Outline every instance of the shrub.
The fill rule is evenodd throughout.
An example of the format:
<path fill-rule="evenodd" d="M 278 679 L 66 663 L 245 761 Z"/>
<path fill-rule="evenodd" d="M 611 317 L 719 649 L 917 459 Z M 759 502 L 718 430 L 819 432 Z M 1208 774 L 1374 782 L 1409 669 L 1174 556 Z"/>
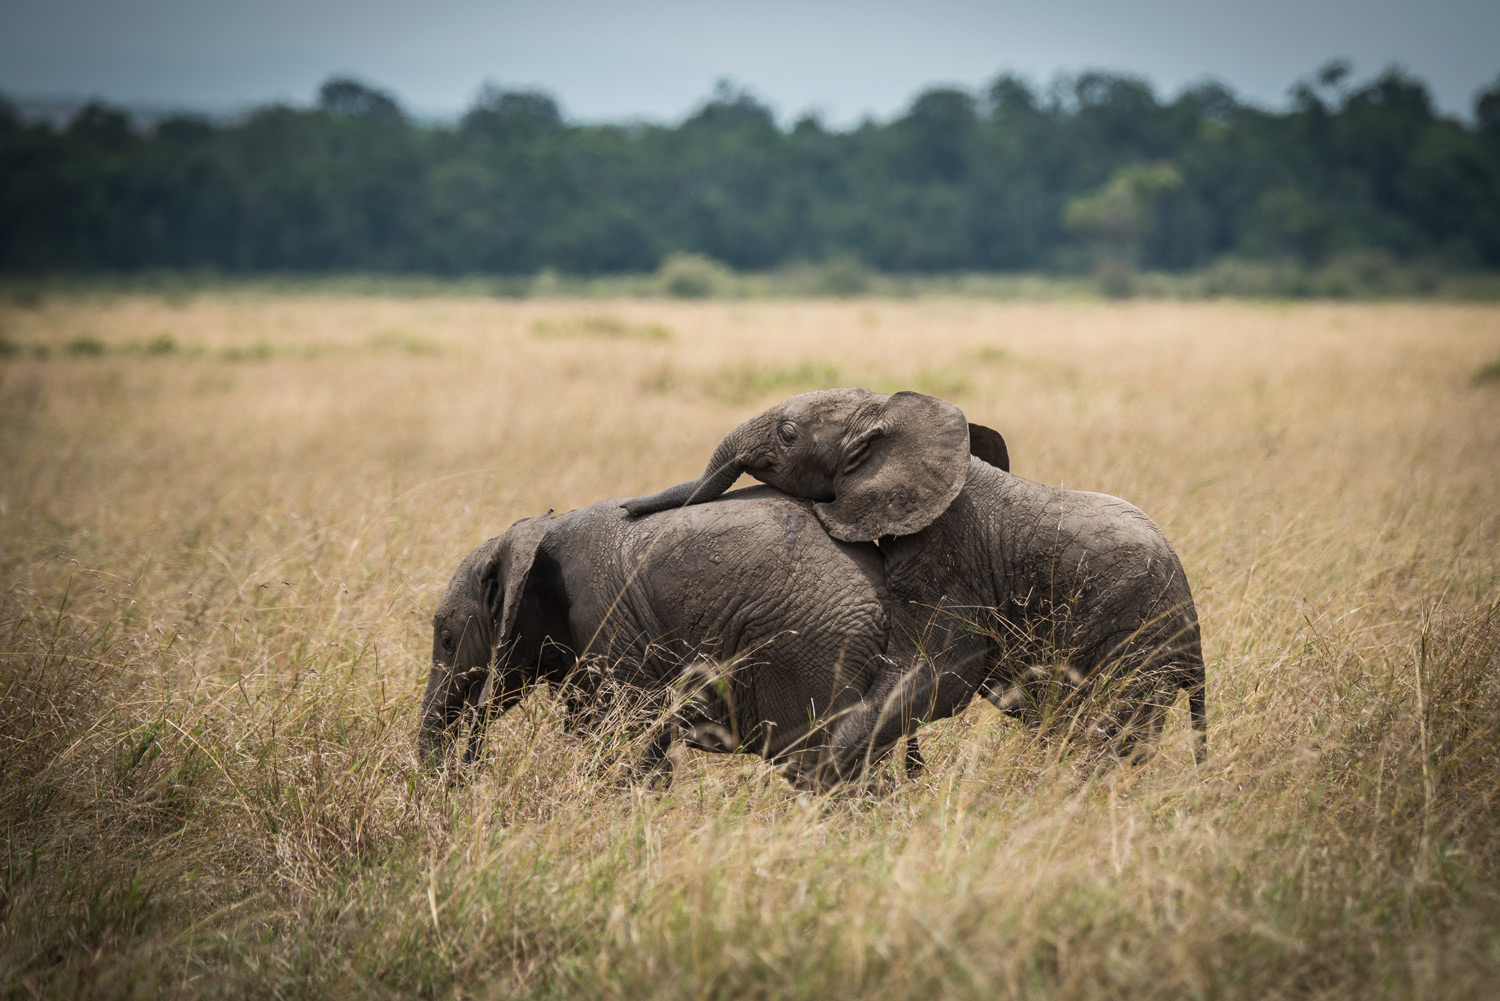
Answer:
<path fill-rule="evenodd" d="M 1100 294 L 1109 299 L 1123 299 L 1131 297 L 1135 291 L 1135 271 L 1128 262 L 1120 258 L 1110 257 L 1102 261 L 1095 274 Z"/>
<path fill-rule="evenodd" d="M 706 298 L 727 293 L 734 275 L 720 263 L 704 255 L 689 253 L 678 253 L 670 256 L 662 263 L 657 273 L 657 281 L 662 293 L 675 298 Z"/>
<path fill-rule="evenodd" d="M 867 270 L 859 259 L 852 255 L 839 255 L 827 261 L 820 270 L 819 281 L 822 291 L 835 296 L 846 297 L 858 295 L 868 291 L 870 284 L 870 277 Z"/>
<path fill-rule="evenodd" d="M 101 340 L 94 336 L 85 334 L 74 338 L 66 346 L 67 353 L 77 356 L 99 357 L 107 353 L 107 346 Z"/>
<path fill-rule="evenodd" d="M 561 279 L 557 272 L 550 268 L 545 268 L 537 273 L 531 281 L 527 290 L 527 295 L 534 298 L 549 298 L 561 295 L 564 291 Z"/>

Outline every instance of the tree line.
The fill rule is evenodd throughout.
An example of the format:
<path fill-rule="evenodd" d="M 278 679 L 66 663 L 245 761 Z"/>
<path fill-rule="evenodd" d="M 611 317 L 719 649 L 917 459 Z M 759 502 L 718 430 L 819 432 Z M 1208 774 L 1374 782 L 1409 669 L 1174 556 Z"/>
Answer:
<path fill-rule="evenodd" d="M 567 121 L 546 93 L 490 88 L 455 122 L 414 122 L 392 95 L 345 77 L 326 82 L 314 107 L 265 106 L 231 122 L 181 114 L 142 129 L 120 108 L 91 103 L 60 127 L 27 121 L 0 98 L 0 272 L 24 273 L 207 269 L 228 273 L 369 271 L 435 274 L 531 274 L 545 268 L 581 275 L 650 271 L 673 252 L 697 252 L 744 271 L 847 258 L 887 272 L 1084 271 L 1105 257 L 1152 269 L 1188 270 L 1228 255 L 1316 266 L 1340 254 L 1369 251 L 1456 268 L 1500 268 L 1500 79 L 1475 97 L 1472 123 L 1439 114 L 1425 83 L 1395 68 L 1358 83 L 1337 60 L 1294 86 L 1288 108 L 1268 111 L 1211 82 L 1162 100 L 1143 79 L 1097 71 L 1061 78 L 1045 89 L 1006 74 L 979 90 L 929 88 L 896 118 L 836 131 L 810 115 L 781 128 L 769 108 L 726 84 L 678 124 L 586 124 Z"/>

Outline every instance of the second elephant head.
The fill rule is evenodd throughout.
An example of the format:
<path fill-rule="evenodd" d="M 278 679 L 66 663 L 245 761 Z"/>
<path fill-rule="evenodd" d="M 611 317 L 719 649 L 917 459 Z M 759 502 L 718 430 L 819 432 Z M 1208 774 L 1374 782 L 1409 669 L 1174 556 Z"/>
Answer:
<path fill-rule="evenodd" d="M 867 541 L 889 535 L 913 535 L 937 519 L 964 487 L 971 454 L 1005 471 L 1010 467 L 1004 438 L 992 429 L 968 422 L 958 406 L 908 390 L 884 396 L 861 388 L 816 391 L 792 397 L 736 427 L 721 440 L 700 478 L 624 504 L 635 515 L 709 500 L 725 492 L 742 473 L 795 495 L 817 501 L 816 513 L 831 535 L 844 541 Z"/>

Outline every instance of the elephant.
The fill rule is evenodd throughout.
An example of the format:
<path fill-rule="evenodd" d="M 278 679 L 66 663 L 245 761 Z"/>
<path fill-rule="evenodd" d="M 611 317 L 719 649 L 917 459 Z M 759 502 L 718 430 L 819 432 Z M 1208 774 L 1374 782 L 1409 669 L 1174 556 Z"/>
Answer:
<path fill-rule="evenodd" d="M 431 667 L 418 722 L 418 752 L 429 765 L 447 760 L 466 710 L 474 721 L 463 757 L 470 762 L 482 752 L 484 724 L 491 709 L 503 712 L 539 683 L 560 686 L 576 719 L 607 677 L 639 691 L 666 693 L 709 663 L 725 665 L 685 717 L 660 729 L 634 773 L 657 783 L 670 782 L 669 745 L 680 736 L 687 745 L 713 751 L 749 750 L 765 756 L 798 787 L 823 789 L 834 782 L 824 765 L 826 725 L 859 701 L 879 669 L 890 627 L 884 569 L 874 544 L 838 542 L 824 531 L 809 502 L 756 486 L 704 505 L 637 519 L 622 513 L 618 497 L 562 514 L 523 519 L 466 555 L 449 582 L 434 615 Z"/>
<path fill-rule="evenodd" d="M 797 395 L 742 423 L 721 440 L 699 478 L 623 504 L 632 516 L 708 501 L 728 488 L 742 472 L 814 504 L 816 515 L 834 539 L 878 542 L 892 601 L 893 631 L 883 668 L 859 705 L 835 722 L 828 737 L 833 768 L 851 770 L 924 722 L 960 712 L 978 692 L 1007 712 L 1039 723 L 1045 694 L 1062 692 L 1066 705 L 1091 697 L 1105 700 L 1100 722 L 1093 727 L 1120 757 L 1141 761 L 1153 749 L 1168 706 L 1185 690 L 1199 763 L 1207 757 L 1205 674 L 1197 615 L 1182 564 L 1159 528 L 1139 509 L 1116 497 L 1046 486 L 1009 473 L 1007 448 L 997 431 L 968 422 L 958 406 L 915 392 L 880 394 L 863 389 L 829 389 Z"/>

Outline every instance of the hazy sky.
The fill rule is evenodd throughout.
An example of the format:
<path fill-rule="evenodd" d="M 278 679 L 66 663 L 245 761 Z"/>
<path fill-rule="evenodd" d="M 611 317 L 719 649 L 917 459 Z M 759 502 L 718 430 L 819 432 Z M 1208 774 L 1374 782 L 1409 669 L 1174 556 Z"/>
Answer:
<path fill-rule="evenodd" d="M 1026 3 L 931 0 L 921 3 L 759 0 L 750 2 L 558 0 L 526 3 L 432 0 L 0 0 L 0 91 L 17 96 L 101 96 L 117 102 L 181 105 L 223 111 L 277 99 L 306 103 L 330 73 L 350 73 L 393 92 L 420 115 L 456 115 L 484 81 L 544 88 L 576 119 L 678 118 L 704 99 L 717 79 L 729 77 L 769 103 L 784 120 L 814 109 L 835 125 L 894 114 L 925 86 L 944 82 L 976 88 L 1003 68 L 1044 83 L 1059 71 L 1105 68 L 1142 74 L 1166 94 L 1209 76 L 1225 82 L 1244 98 L 1281 107 L 1290 84 L 1333 56 L 1350 57 L 1361 79 L 1394 61 L 1428 82 L 1444 110 L 1469 115 L 1473 93 L 1500 75 L 1500 0 L 1257 0 L 1227 4 L 1210 0 L 1035 0 Z"/>

